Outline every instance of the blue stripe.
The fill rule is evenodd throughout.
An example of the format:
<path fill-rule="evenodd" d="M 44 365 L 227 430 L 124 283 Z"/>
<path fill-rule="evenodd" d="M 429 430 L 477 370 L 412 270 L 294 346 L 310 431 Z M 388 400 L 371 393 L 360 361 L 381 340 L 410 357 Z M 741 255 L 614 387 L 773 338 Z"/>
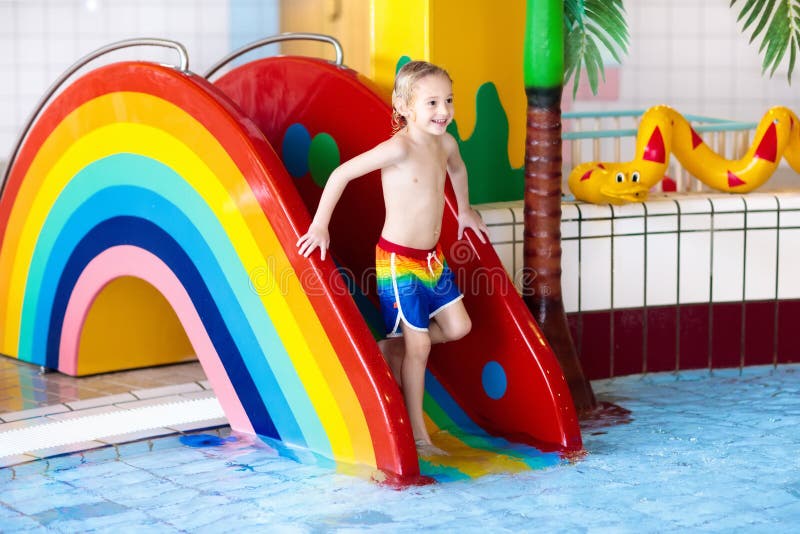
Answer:
<path fill-rule="evenodd" d="M 119 154 L 92 163 L 75 176 L 62 192 L 50 213 L 37 242 L 28 283 L 38 283 L 42 286 L 38 302 L 25 304 L 34 307 L 35 325 L 28 325 L 32 347 L 28 352 L 44 357 L 46 347 L 42 339 L 50 322 L 55 284 L 71 252 L 83 236 L 98 222 L 118 216 L 131 216 L 150 220 L 178 241 L 213 292 L 217 305 L 267 406 L 273 409 L 273 417 L 282 440 L 311 448 L 323 454 L 331 454 L 330 443 L 292 363 L 259 296 L 250 286 L 250 279 L 228 237 L 214 213 L 193 188 L 171 169 L 159 162 L 137 155 Z M 280 377 L 280 382 L 267 383 L 260 379 L 267 376 Z M 146 184 L 147 189 L 124 184 L 138 183 Z M 29 309 L 22 319 L 31 316 Z"/>
<path fill-rule="evenodd" d="M 421 474 L 433 478 L 438 482 L 442 483 L 451 482 L 462 480 L 470 480 L 471 477 L 454 467 L 441 464 L 435 464 L 420 457 L 419 461 Z"/>
<path fill-rule="evenodd" d="M 429 370 L 426 370 L 425 383 L 425 388 L 427 392 L 459 428 L 463 431 L 472 434 L 485 436 L 486 432 L 470 419 L 469 417 L 447 392 L 441 384 Z"/>
<path fill-rule="evenodd" d="M 558 464 L 562 461 L 561 455 L 557 453 L 545 453 L 532 446 L 510 442 L 504 438 L 491 436 L 475 423 L 470 418 L 454 400 L 430 371 L 426 369 L 426 391 L 430 397 L 447 415 L 459 427 L 455 429 L 447 429 L 467 445 L 474 448 L 478 448 L 512 457 L 523 462 L 529 467 L 535 469 Z"/>
<path fill-rule="evenodd" d="M 105 189 L 94 195 L 76 209 L 64 225 L 55 242 L 47 263 L 38 309 L 34 338 L 38 340 L 48 338 L 48 346 L 43 350 L 47 357 L 47 366 L 57 367 L 60 327 L 72 289 L 83 267 L 104 249 L 96 249 L 92 256 L 81 256 L 79 263 L 68 263 L 80 243 L 91 230 L 105 221 L 124 216 L 147 221 L 145 210 L 155 219 L 152 224 L 160 229 L 164 235 L 172 236 L 187 256 L 187 262 L 198 270 L 200 277 L 210 290 L 208 299 L 218 307 L 226 328 L 235 342 L 249 375 L 253 377 L 263 403 L 270 412 L 280 438 L 302 444 L 306 442 L 272 371 L 251 329 L 248 319 L 215 259 L 212 250 L 199 231 L 175 206 L 152 192 L 136 187 L 118 186 Z M 122 234 L 116 237 L 112 245 L 129 244 L 136 245 L 142 237 L 121 228 Z M 56 283 L 65 293 L 66 301 L 58 302 Z M 159 248 L 149 250 L 158 257 L 162 257 Z M 66 273 L 68 265 L 78 272 Z M 124 199 L 124 209 L 120 204 L 119 199 Z M 166 258 L 160 258 L 171 267 Z M 191 296 L 192 288 L 186 287 Z M 239 386 L 232 379 L 233 387 Z"/>
<path fill-rule="evenodd" d="M 103 251 L 116 245 L 131 245 L 147 250 L 162 260 L 178 278 L 190 297 L 217 352 L 229 378 L 234 385 L 238 396 L 256 432 L 279 439 L 278 431 L 248 372 L 241 354 L 229 331 L 208 287 L 186 253 L 172 237 L 151 222 L 131 217 L 116 217 L 100 223 L 84 236 L 71 253 L 59 280 L 53 304 L 48 336 L 47 363 L 57 365 L 59 343 L 64 314 L 73 288 L 86 264 Z"/>

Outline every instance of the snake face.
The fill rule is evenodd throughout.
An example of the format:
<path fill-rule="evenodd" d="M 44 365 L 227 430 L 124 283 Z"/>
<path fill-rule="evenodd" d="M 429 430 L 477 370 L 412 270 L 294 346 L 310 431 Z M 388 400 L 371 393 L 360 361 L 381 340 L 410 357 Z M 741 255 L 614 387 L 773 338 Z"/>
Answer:
<path fill-rule="evenodd" d="M 637 170 L 627 173 L 621 170 L 608 172 L 609 175 L 613 173 L 613 179 L 605 179 L 605 183 L 600 185 L 600 193 L 609 198 L 611 203 L 635 202 L 645 201 L 647 197 L 648 189 L 641 184 L 641 173 Z"/>
<path fill-rule="evenodd" d="M 646 200 L 649 188 L 644 184 L 641 171 L 622 164 L 589 163 L 576 167 L 570 175 L 569 180 L 569 186 L 578 199 L 594 203 L 624 204 L 630 202 L 642 202 Z"/>
<path fill-rule="evenodd" d="M 590 162 L 577 166 L 569 175 L 569 186 L 576 199 L 587 202 L 621 204 L 627 202 L 641 202 L 647 199 L 647 191 L 664 177 L 672 152 L 687 172 L 711 188 L 726 192 L 745 193 L 758 188 L 772 175 L 783 157 L 796 172 L 800 173 L 800 121 L 792 111 L 782 106 L 773 107 L 762 118 L 754 133 L 752 145 L 740 159 L 728 159 L 712 150 L 684 117 L 668 106 L 660 105 L 648 109 L 641 118 L 637 134 L 635 156 L 632 161 L 617 163 Z"/>

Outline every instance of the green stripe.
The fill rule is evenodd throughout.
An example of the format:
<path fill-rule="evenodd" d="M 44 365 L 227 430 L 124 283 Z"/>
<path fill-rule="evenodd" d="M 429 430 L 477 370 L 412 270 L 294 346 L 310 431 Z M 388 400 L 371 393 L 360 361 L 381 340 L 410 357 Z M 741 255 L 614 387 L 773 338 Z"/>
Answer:
<path fill-rule="evenodd" d="M 447 431 L 459 439 L 466 445 L 474 449 L 480 449 L 494 454 L 507 456 L 521 461 L 532 469 L 537 469 L 552 466 L 553 462 L 547 460 L 543 457 L 532 456 L 524 451 L 518 450 L 513 447 L 530 448 L 526 445 L 508 444 L 510 448 L 501 448 L 491 444 L 491 440 L 500 438 L 488 438 L 464 432 L 450 417 L 431 395 L 426 391 L 423 402 L 424 411 L 439 428 Z"/>
<path fill-rule="evenodd" d="M 501 454 L 509 456 L 518 457 L 518 454 L 508 455 L 505 450 L 500 450 L 483 437 L 464 432 L 450 417 L 441 407 L 430 394 L 425 392 L 423 406 L 426 413 L 440 429 L 448 431 L 471 448 L 485 450 L 497 454 Z M 521 455 L 519 459 L 524 459 Z"/>

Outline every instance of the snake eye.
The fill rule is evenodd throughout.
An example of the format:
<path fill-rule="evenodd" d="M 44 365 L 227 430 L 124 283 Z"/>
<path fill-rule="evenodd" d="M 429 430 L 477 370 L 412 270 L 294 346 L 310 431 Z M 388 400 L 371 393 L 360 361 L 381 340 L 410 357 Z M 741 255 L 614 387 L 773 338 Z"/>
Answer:
<path fill-rule="evenodd" d="M 624 175 L 622 172 L 618 172 L 615 177 L 616 182 L 619 183 L 623 183 L 624 181 Z"/>
<path fill-rule="evenodd" d="M 638 183 L 640 180 L 640 175 L 638 171 L 634 171 L 631 176 L 631 181 L 634 183 Z"/>

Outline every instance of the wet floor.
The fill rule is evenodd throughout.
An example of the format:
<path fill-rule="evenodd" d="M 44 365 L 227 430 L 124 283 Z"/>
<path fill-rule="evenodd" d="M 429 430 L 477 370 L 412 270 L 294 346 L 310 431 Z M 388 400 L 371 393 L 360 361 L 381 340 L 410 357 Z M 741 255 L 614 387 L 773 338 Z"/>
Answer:
<path fill-rule="evenodd" d="M 200 365 L 196 362 L 77 378 L 53 372 L 44 373 L 39 367 L 0 356 L 0 468 L 15 466 L 39 459 L 184 432 L 226 426 L 227 421 Z"/>
<path fill-rule="evenodd" d="M 598 398 L 632 410 L 630 424 L 584 430 L 585 457 L 578 461 L 527 472 L 395 490 L 312 463 L 299 463 L 280 456 L 274 449 L 229 435 L 227 427 L 188 436 L 157 438 L 22 464 L 0 470 L 0 523 L 3 531 L 101 531 L 145 529 L 161 532 L 206 532 L 257 527 L 294 532 L 415 531 L 422 529 L 451 532 L 506 531 L 582 532 L 791 531 L 800 521 L 800 433 L 800 365 L 714 372 L 700 371 L 619 378 L 592 383 Z"/>
<path fill-rule="evenodd" d="M 199 363 L 193 362 L 167 366 L 110 373 L 78 378 L 72 377 L 55 372 L 43 372 L 39 366 L 28 364 L 12 358 L 0 356 L 0 420 L 6 420 L 2 414 L 120 394 L 139 389 L 159 387 L 191 382 L 204 381 L 206 377 Z"/>

